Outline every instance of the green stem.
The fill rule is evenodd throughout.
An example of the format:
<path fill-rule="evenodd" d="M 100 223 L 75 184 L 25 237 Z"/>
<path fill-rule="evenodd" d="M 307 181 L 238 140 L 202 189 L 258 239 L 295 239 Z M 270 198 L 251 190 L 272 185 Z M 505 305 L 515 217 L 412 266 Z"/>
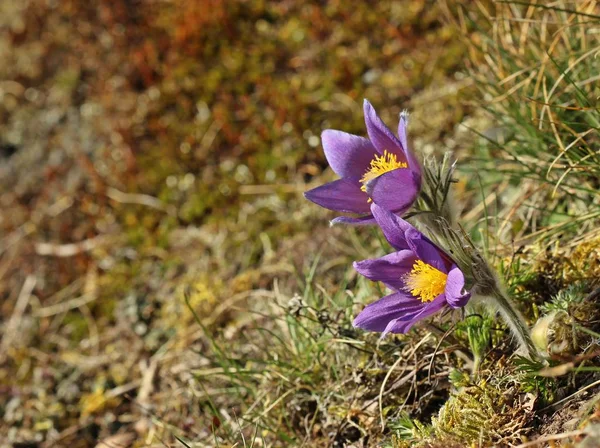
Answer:
<path fill-rule="evenodd" d="M 539 360 L 540 356 L 532 340 L 529 329 L 524 319 L 521 314 L 512 304 L 508 298 L 503 292 L 496 290 L 489 296 L 495 303 L 506 322 L 521 346 L 526 350 L 528 357 L 532 360 Z"/>

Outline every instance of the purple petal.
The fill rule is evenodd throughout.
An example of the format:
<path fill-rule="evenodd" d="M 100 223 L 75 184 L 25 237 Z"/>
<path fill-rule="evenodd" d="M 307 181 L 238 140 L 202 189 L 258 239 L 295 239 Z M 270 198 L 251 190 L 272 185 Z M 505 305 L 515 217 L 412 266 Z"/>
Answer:
<path fill-rule="evenodd" d="M 328 183 L 306 192 L 304 194 L 307 199 L 325 208 L 342 212 L 359 213 L 364 214 L 370 211 L 367 194 L 361 190 L 356 184 L 347 181 L 343 179 L 338 180 Z"/>
<path fill-rule="evenodd" d="M 470 298 L 471 294 L 464 289 L 465 285 L 465 280 L 463 272 L 455 265 L 453 265 L 448 274 L 445 291 L 446 300 L 451 307 L 456 308 L 460 308 L 465 306 Z"/>
<path fill-rule="evenodd" d="M 326 130 L 322 133 L 321 137 L 326 158 L 333 171 L 341 177 L 358 183 L 362 177 L 369 168 L 371 161 L 376 157 L 377 153 L 373 145 L 368 139 L 343 132 L 334 130 Z"/>
<path fill-rule="evenodd" d="M 383 232 L 386 239 L 395 249 L 399 250 L 408 249 L 409 247 L 405 237 L 405 232 L 410 229 L 414 229 L 414 227 L 406 221 L 393 214 L 393 213 L 373 203 L 371 206 L 371 212 Z"/>
<path fill-rule="evenodd" d="M 420 190 L 421 184 L 421 179 L 422 177 L 421 172 L 421 168 L 420 164 L 418 160 L 412 151 L 407 150 L 407 155 L 408 163 L 409 167 L 413 174 L 415 181 L 418 190 Z"/>
<path fill-rule="evenodd" d="M 382 337 L 389 332 L 394 333 L 407 333 L 415 323 L 428 317 L 442 309 L 447 304 L 443 293 L 433 301 L 424 305 L 420 311 L 408 313 L 392 322 L 390 322 L 384 331 Z"/>
<path fill-rule="evenodd" d="M 408 166 L 415 175 L 415 179 L 420 189 L 421 177 L 421 167 L 419 161 L 413 152 L 409 148 L 407 140 L 408 113 L 405 111 L 400 114 L 400 119 L 398 129 L 398 136 L 404 150 L 408 162 Z"/>
<path fill-rule="evenodd" d="M 448 270 L 441 255 L 441 250 L 433 243 L 426 238 L 421 232 L 414 228 L 413 228 L 406 231 L 405 235 L 408 246 L 417 256 L 420 259 L 444 273 L 448 273 Z"/>
<path fill-rule="evenodd" d="M 380 281 L 385 283 L 389 287 L 396 290 L 403 290 L 405 286 L 403 277 L 410 272 L 414 264 L 417 259 L 412 251 L 408 250 L 401 250 L 376 259 L 369 259 L 353 263 L 354 267 L 360 274 L 373 281 Z"/>
<path fill-rule="evenodd" d="M 367 216 L 355 218 L 343 216 L 337 217 L 330 221 L 330 225 L 343 224 L 360 226 L 361 225 L 367 225 L 376 224 L 375 218 L 371 215 L 367 215 Z"/>
<path fill-rule="evenodd" d="M 388 327 L 389 322 L 406 314 L 418 312 L 424 307 L 423 303 L 416 299 L 411 295 L 404 292 L 396 292 L 366 306 L 360 314 L 353 320 L 353 326 L 372 331 L 382 332 Z"/>
<path fill-rule="evenodd" d="M 398 319 L 389 322 L 388 326 L 384 330 L 382 333 L 381 338 L 385 337 L 389 333 L 400 334 L 404 334 L 408 332 L 417 321 L 416 320 L 402 321 Z"/>
<path fill-rule="evenodd" d="M 410 208 L 416 199 L 419 192 L 420 185 L 416 182 L 414 174 L 411 170 L 403 168 L 399 168 L 383 174 L 370 181 L 366 185 L 367 194 L 371 197 L 373 202 L 382 207 L 395 213 L 402 214 Z"/>
<path fill-rule="evenodd" d="M 407 111 L 403 111 L 400 115 L 398 130 L 398 136 L 404 150 L 406 151 L 408 150 L 407 137 L 408 115 Z"/>
<path fill-rule="evenodd" d="M 365 121 L 369 138 L 379 153 L 382 154 L 386 151 L 396 155 L 399 162 L 407 162 L 406 156 L 401 143 L 400 142 L 378 116 L 375 110 L 368 100 L 365 99 L 364 104 L 364 111 Z"/>

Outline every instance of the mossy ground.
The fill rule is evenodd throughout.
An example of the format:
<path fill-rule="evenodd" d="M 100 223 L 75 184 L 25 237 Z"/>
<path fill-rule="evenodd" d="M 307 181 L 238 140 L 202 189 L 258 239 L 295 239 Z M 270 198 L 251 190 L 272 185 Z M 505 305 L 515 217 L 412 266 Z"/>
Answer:
<path fill-rule="evenodd" d="M 489 316 L 449 332 L 454 320 L 441 317 L 405 336 L 382 340 L 351 328 L 353 313 L 382 292 L 355 276 L 350 261 L 382 253 L 379 235 L 371 229 L 328 228 L 332 215 L 303 200 L 301 192 L 330 178 L 318 135 L 327 127 L 364 135 L 361 101 L 367 96 L 391 126 L 403 108 L 411 110 L 411 146 L 424 153 L 454 150 L 464 165 L 456 191 L 468 229 L 502 270 L 511 292 L 533 324 L 543 304 L 576 280 L 589 293 L 598 268 L 597 197 L 592 194 L 597 163 L 589 151 L 597 140 L 593 106 L 584 102 L 597 93 L 588 81 L 594 67 L 578 66 L 562 98 L 577 91 L 577 115 L 561 116 L 561 130 L 537 131 L 522 108 L 523 97 L 498 98 L 485 116 L 477 89 L 488 80 L 500 96 L 521 80 L 497 71 L 480 45 L 488 37 L 507 43 L 513 36 L 491 33 L 484 4 L 471 11 L 423 0 L 395 2 L 293 2 L 190 0 L 181 3 L 113 1 L 101 2 L 30 0 L 0 3 L 0 145 L 0 288 L 3 335 L 0 350 L 1 432 L 8 442 L 36 446 L 94 446 L 103 439 L 110 446 L 372 446 L 417 441 L 423 444 L 514 442 L 536 434 L 534 421 L 552 427 L 559 407 L 536 413 L 595 381 L 595 371 L 576 371 L 557 379 L 529 375 L 514 361 L 512 343 L 501 323 Z M 545 180 L 528 150 L 532 141 L 559 154 L 573 128 L 581 148 L 555 176 Z M 456 417 L 475 395 L 491 399 L 469 408 L 482 422 L 498 421 L 489 432 L 447 431 L 444 415 Z M 483 133 L 498 124 L 518 131 L 506 157 L 495 139 L 480 139 L 457 126 L 463 122 Z M 594 366 L 593 341 L 555 363 L 574 362 L 578 368 Z M 526 8 L 527 19 L 575 22 L 584 16 Z M 594 402 L 580 408 L 571 400 L 564 420 L 595 421 Z M 572 34 L 558 43 L 586 39 L 574 52 L 592 49 L 598 34 Z M 476 350 L 481 358 L 480 373 L 458 384 L 453 372 L 471 372 Z M 500 52 L 518 75 L 528 57 Z M 556 81 L 569 59 L 544 65 Z M 594 1 L 577 6 L 588 15 L 598 14 Z M 555 214 L 545 205 L 559 178 L 562 186 L 552 198 Z M 473 335 L 489 334 L 486 344 L 473 345 Z M 531 201 L 524 203 L 517 197 L 523 185 Z M 545 46 L 545 33 L 529 46 Z M 574 323 L 596 330 L 596 321 Z M 499 8 L 508 18 L 519 11 Z M 478 63 L 465 71 L 465 58 Z"/>

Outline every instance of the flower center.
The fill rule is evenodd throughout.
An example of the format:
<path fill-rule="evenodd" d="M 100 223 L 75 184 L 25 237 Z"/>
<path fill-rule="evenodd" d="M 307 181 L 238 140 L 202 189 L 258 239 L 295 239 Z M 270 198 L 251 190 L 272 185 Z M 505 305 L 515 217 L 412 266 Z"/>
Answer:
<path fill-rule="evenodd" d="M 428 302 L 433 301 L 436 297 L 444 292 L 447 280 L 447 275 L 430 265 L 418 259 L 413 266 L 411 272 L 404 277 L 406 288 L 412 295 L 418 298 L 423 302 Z"/>
<path fill-rule="evenodd" d="M 406 162 L 398 162 L 396 154 L 392 154 L 385 150 L 382 156 L 377 156 L 370 162 L 370 166 L 360 180 L 362 184 L 361 189 L 362 191 L 366 192 L 366 183 L 374 179 L 383 174 L 398 168 L 407 168 L 408 166 Z"/>

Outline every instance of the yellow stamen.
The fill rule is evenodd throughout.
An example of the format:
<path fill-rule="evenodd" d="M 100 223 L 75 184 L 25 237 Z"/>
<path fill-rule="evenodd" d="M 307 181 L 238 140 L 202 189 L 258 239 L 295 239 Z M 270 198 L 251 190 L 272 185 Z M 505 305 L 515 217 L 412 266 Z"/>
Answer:
<path fill-rule="evenodd" d="M 444 292 L 447 280 L 447 275 L 429 264 L 425 263 L 421 260 L 417 260 L 414 264 L 410 273 L 405 276 L 404 279 L 406 286 L 413 296 L 417 297 L 423 302 L 428 302 L 433 301 L 436 297 Z"/>
<path fill-rule="evenodd" d="M 406 162 L 399 162 L 397 159 L 397 155 L 390 153 L 386 150 L 382 156 L 377 156 L 370 162 L 370 166 L 363 176 L 359 181 L 362 183 L 361 190 L 366 192 L 366 185 L 369 181 L 378 177 L 383 174 L 398 168 L 406 168 L 408 167 Z M 370 197 L 368 202 L 371 202 Z"/>

